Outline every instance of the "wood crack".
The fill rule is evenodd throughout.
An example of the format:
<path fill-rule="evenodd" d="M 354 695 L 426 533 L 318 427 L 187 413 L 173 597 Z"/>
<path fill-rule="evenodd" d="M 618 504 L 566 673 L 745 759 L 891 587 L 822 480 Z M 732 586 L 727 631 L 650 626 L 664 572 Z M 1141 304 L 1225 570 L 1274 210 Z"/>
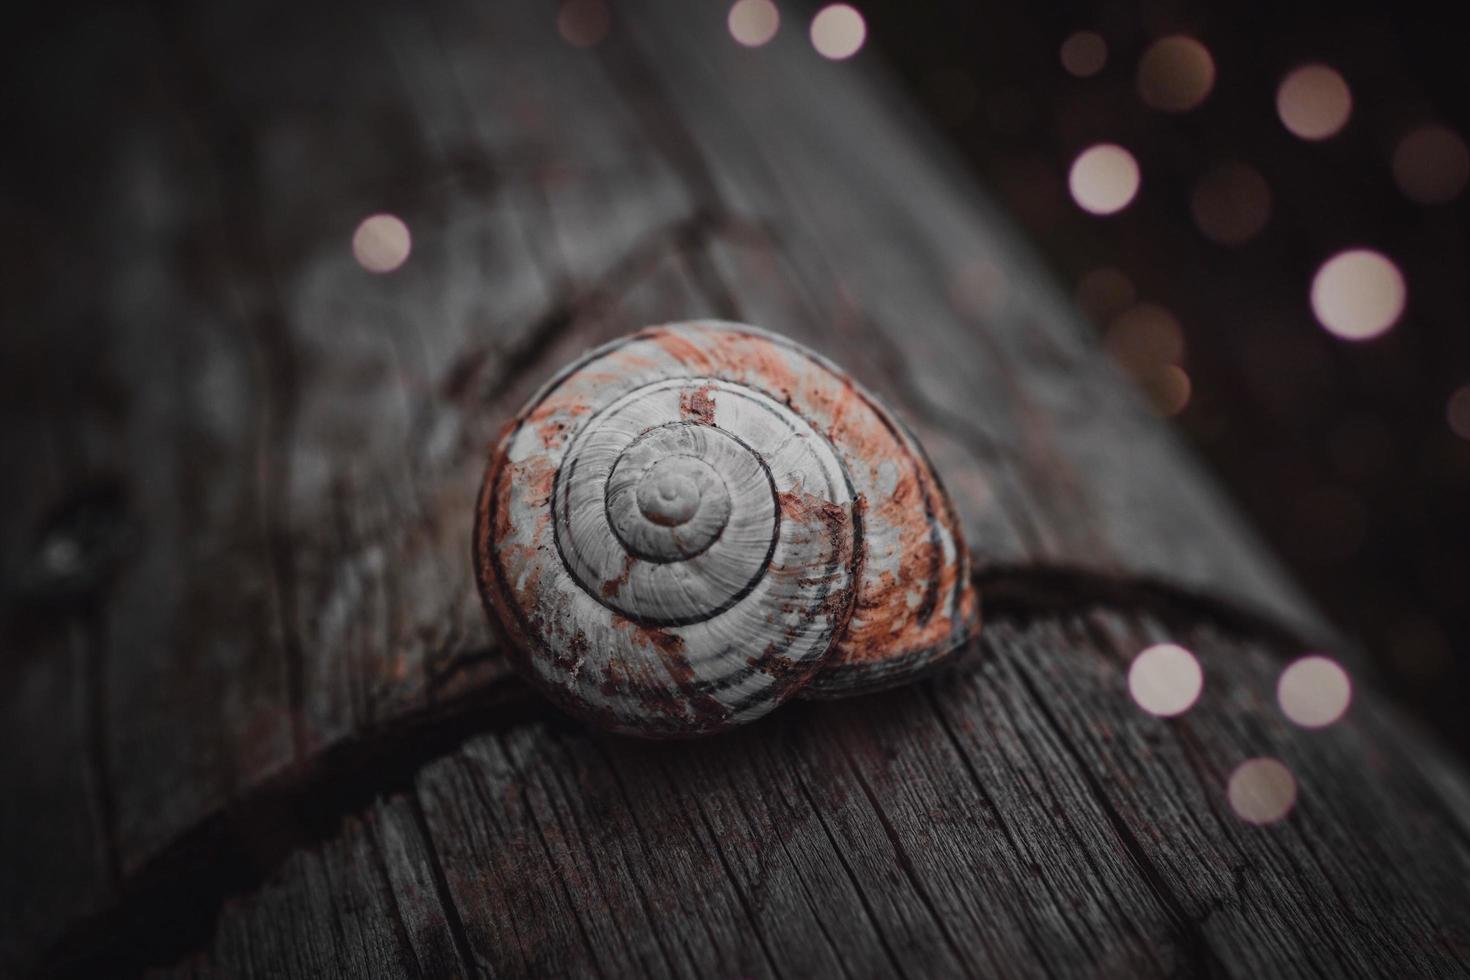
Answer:
<path fill-rule="evenodd" d="M 634 829 L 643 858 L 651 863 L 652 851 L 648 833 L 640 820 L 622 775 L 605 745 L 601 743 L 593 743 L 604 761 L 611 781 L 616 788 Z M 644 887 L 635 881 L 635 888 L 645 913 L 652 922 L 655 918 Z M 686 938 L 680 934 L 680 946 L 691 964 L 698 961 L 691 951 Z M 713 946 L 715 938 L 706 925 L 706 935 Z M 570 755 L 563 741 L 562 750 Z M 661 940 L 660 949 L 664 948 Z"/>
<path fill-rule="evenodd" d="M 768 942 L 761 929 L 745 890 L 741 888 L 740 883 L 720 842 L 719 838 L 701 801 L 696 800 L 694 808 L 698 814 L 699 821 L 708 838 L 732 892 L 735 896 L 748 923 L 751 933 L 755 937 L 763 958 L 774 976 L 779 977 L 783 976 L 776 960 L 771 953 Z"/>
<path fill-rule="evenodd" d="M 1081 854 L 1095 881 L 1106 882 L 1110 880 L 1092 849 L 1087 846 L 1077 822 L 1064 809 L 1064 803 L 1057 793 L 1056 780 L 1042 780 L 1041 790 L 1052 805 L 1058 823 L 1065 827 L 1065 832 L 1075 843 L 1077 852 Z M 1138 926 L 1128 916 L 1121 919 L 1122 927 L 1132 934 L 1161 974 L 1165 972 Z M 1023 749 L 1039 766 L 1044 765 L 1047 754 L 1029 744 Z M 1099 948 L 1108 942 L 1108 937 L 1094 935 Z M 1006 710 L 1016 720 L 1019 714 L 1011 704 Z M 1059 896 L 1054 896 L 1054 901 L 1059 901 Z M 1019 673 L 1025 673 L 1022 667 Z M 1015 846 L 1019 849 L 1019 842 Z"/>
<path fill-rule="evenodd" d="M 1021 684 L 1071 760 L 1093 799 L 1102 810 L 1116 836 L 1152 893 L 1174 923 L 1181 940 L 1180 948 L 1191 958 L 1190 966 L 1183 971 L 1186 975 L 1206 977 L 1225 977 L 1227 972 L 1200 928 L 1199 919 L 1190 913 L 1166 881 L 1116 807 L 1028 673 L 1022 670 L 1016 673 Z"/>
<path fill-rule="evenodd" d="M 375 825 L 365 824 L 363 830 L 373 865 L 374 882 L 385 905 L 392 912 L 392 927 L 403 954 L 411 960 L 416 977 L 424 977 L 424 967 L 411 940 L 410 933 L 399 899 L 394 889 L 380 838 L 380 831 Z"/>
<path fill-rule="evenodd" d="M 956 963 L 965 964 L 967 960 L 947 925 L 944 917 L 940 915 L 911 858 L 904 846 L 902 838 L 885 812 L 859 766 L 848 757 L 849 768 L 886 836 L 901 869 L 927 913 L 939 929 Z"/>
<path fill-rule="evenodd" d="M 572 884 L 558 869 L 558 864 L 536 806 L 530 798 L 530 790 L 537 788 L 545 795 L 545 787 L 539 787 L 527 778 L 526 772 L 515 752 L 502 735 L 498 740 L 499 748 L 511 770 L 516 776 L 527 818 L 534 829 L 548 867 L 556 877 L 569 914 L 575 925 L 586 949 L 596 949 L 578 907 Z M 594 958 L 591 965 L 599 976 L 606 977 L 606 972 L 601 962 Z M 553 811 L 552 818 L 560 820 Z"/>
<path fill-rule="evenodd" d="M 414 827 L 424 846 L 438 902 L 443 910 L 456 953 L 461 965 L 470 977 L 480 977 L 482 972 L 468 940 L 467 932 L 461 914 L 450 890 L 438 850 L 428 826 L 422 803 L 415 790 L 407 794 Z"/>
<path fill-rule="evenodd" d="M 564 770 L 558 766 L 549 766 L 550 781 L 554 782 L 561 805 L 551 800 L 551 793 L 547 793 L 548 803 L 565 838 L 569 840 L 574 838 L 583 842 L 586 849 L 591 836 L 582 821 L 567 803 L 575 797 L 575 792 L 563 775 Z M 635 881 L 631 884 L 638 899 L 638 906 L 648 924 L 658 923 L 658 917 L 654 914 L 642 885 Z M 656 946 L 667 976 L 677 976 L 679 972 L 660 935 L 655 934 Z M 615 905 L 599 878 L 597 882 L 597 892 L 601 903 L 608 908 Z M 567 761 L 572 762 L 572 754 L 563 740 L 554 738 L 553 742 Z M 563 808 L 568 810 L 567 816 L 576 831 L 574 835 L 567 835 L 561 814 Z M 624 941 L 625 950 L 630 959 L 636 958 L 636 951 L 626 947 Z M 619 940 L 627 938 L 620 935 Z"/>
<path fill-rule="evenodd" d="M 796 783 L 817 820 L 856 894 L 865 916 L 872 927 L 875 935 L 895 976 L 907 978 L 909 974 L 904 970 L 874 912 L 871 901 L 863 889 L 844 850 L 840 847 L 836 838 L 804 779 L 799 774 Z"/>
<path fill-rule="evenodd" d="M 822 938 L 843 976 L 848 978 L 852 975 L 838 945 L 820 914 L 820 906 L 805 878 L 798 874 L 797 881 L 801 894 L 809 909 L 814 912 L 814 919 Z M 792 855 L 789 845 L 783 835 L 777 835 L 776 839 L 787 862 L 792 868 L 797 868 L 801 865 Z M 903 972 L 893 960 L 890 952 L 887 956 L 899 975 L 903 976 Z"/>
<path fill-rule="evenodd" d="M 981 800 L 991 813 L 1012 851 L 1018 855 L 1025 853 L 1013 830 L 1002 815 L 1002 810 L 985 786 L 986 785 L 969 754 L 965 751 L 937 697 L 933 696 L 932 687 L 926 692 L 935 717 L 965 769 Z M 1050 974 L 1050 967 L 1030 930 L 1021 930 L 1021 934 L 1035 961 Z"/>

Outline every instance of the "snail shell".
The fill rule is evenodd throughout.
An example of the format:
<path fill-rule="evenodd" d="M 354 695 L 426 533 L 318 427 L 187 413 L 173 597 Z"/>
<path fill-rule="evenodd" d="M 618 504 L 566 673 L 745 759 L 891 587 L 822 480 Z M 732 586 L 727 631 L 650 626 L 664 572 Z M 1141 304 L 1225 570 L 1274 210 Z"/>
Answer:
<path fill-rule="evenodd" d="M 518 671 L 567 710 L 602 727 L 649 737 L 710 733 L 753 720 L 794 695 L 839 696 L 901 683 L 957 649 L 979 626 L 967 555 L 948 499 L 917 443 L 877 400 L 824 358 L 786 339 L 746 325 L 707 321 L 652 327 L 595 349 L 552 379 L 511 422 L 490 457 L 477 512 L 474 559 L 481 594 Z"/>

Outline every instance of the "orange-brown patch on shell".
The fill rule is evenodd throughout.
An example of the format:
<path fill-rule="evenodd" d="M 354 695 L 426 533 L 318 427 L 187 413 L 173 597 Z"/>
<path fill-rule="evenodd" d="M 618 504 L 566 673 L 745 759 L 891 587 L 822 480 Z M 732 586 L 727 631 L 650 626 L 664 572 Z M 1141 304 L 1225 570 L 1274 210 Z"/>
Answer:
<path fill-rule="evenodd" d="M 600 589 L 601 594 L 607 598 L 616 597 L 621 590 L 627 583 L 637 559 L 635 555 L 629 553 L 624 556 L 623 566 L 618 576 L 607 580 L 602 583 Z"/>
<path fill-rule="evenodd" d="M 850 663 L 880 661 L 947 644 L 973 614 L 973 608 L 953 610 L 964 619 L 957 623 L 951 613 L 951 599 L 957 586 L 957 578 L 967 564 L 961 556 L 946 561 L 941 542 L 935 539 L 931 522 L 943 520 L 942 514 L 926 512 L 925 497 L 932 507 L 939 505 L 939 487 L 930 483 L 921 466 L 910 466 L 908 473 L 902 473 L 894 493 L 883 497 L 872 509 L 871 520 L 897 530 L 898 565 L 896 569 L 868 575 L 859 594 L 854 618 L 840 644 L 839 659 Z"/>
<path fill-rule="evenodd" d="M 614 615 L 614 626 L 621 631 L 632 631 L 639 645 L 658 656 L 647 662 L 624 664 L 621 677 L 605 675 L 602 691 L 606 696 L 615 697 L 633 693 L 644 710 L 652 716 L 678 717 L 683 710 L 689 711 L 699 723 L 697 730 L 714 731 L 726 726 L 731 710 L 716 698 L 701 689 L 693 667 L 685 655 L 684 637 L 667 629 L 639 624 L 619 615 Z M 654 674 L 654 663 L 661 667 L 666 678 L 678 692 L 678 698 L 664 701 L 657 693 L 664 685 Z"/>
<path fill-rule="evenodd" d="M 763 649 L 760 655 L 747 658 L 746 663 L 749 668 L 764 674 L 771 678 L 770 692 L 779 697 L 804 684 L 813 673 L 813 664 L 795 661 L 783 655 L 781 645 L 773 641 Z"/>
<path fill-rule="evenodd" d="M 654 359 L 635 352 L 637 348 L 630 346 L 618 349 L 615 354 L 619 359 L 620 367 L 631 372 L 639 373 L 658 368 L 661 363 Z"/>
<path fill-rule="evenodd" d="M 559 415 L 571 419 L 591 414 L 592 408 L 580 394 L 570 386 L 563 386 L 550 394 L 525 417 L 525 424 L 538 428 Z"/>
<path fill-rule="evenodd" d="M 685 646 L 683 637 L 662 628 L 638 626 L 638 632 L 653 646 L 666 654 L 682 654 Z"/>
<path fill-rule="evenodd" d="M 547 419 L 536 427 L 536 431 L 544 448 L 550 450 L 560 448 L 564 440 L 569 425 L 561 419 Z"/>
<path fill-rule="evenodd" d="M 848 512 L 839 504 L 803 490 L 781 491 L 776 496 L 784 519 L 802 523 L 818 521 L 826 525 L 829 530 L 840 533 L 846 530 L 850 523 Z"/>
<path fill-rule="evenodd" d="M 714 372 L 714 362 L 706 352 L 704 346 L 679 333 L 665 329 L 654 329 L 648 334 L 655 344 L 662 349 L 677 362 L 687 368 L 695 375 L 710 374 Z"/>
<path fill-rule="evenodd" d="M 591 644 L 584 631 L 576 629 L 563 642 L 560 654 L 555 650 L 551 651 L 552 663 L 565 670 L 574 677 L 579 675 L 584 666 L 591 648 Z"/>
<path fill-rule="evenodd" d="M 694 389 L 681 392 L 680 399 L 680 412 L 683 419 L 707 426 L 715 426 L 715 401 L 708 384 Z"/>
<path fill-rule="evenodd" d="M 477 551 L 483 567 L 488 568 L 491 541 L 503 539 L 515 529 L 504 499 L 499 499 L 493 527 L 485 526 L 484 518 L 489 514 L 492 497 L 509 475 L 502 471 L 510 465 L 506 450 L 513 435 L 518 430 L 519 422 L 513 418 L 502 425 L 495 441 L 490 447 L 485 479 L 482 484 L 477 502 L 477 522 L 480 526 Z"/>
<path fill-rule="evenodd" d="M 493 463 L 491 472 L 495 474 L 494 481 L 486 480 L 478 506 L 479 534 L 476 544 L 477 563 L 481 569 L 493 568 L 495 542 L 509 542 L 516 531 L 509 503 L 507 489 L 512 474 L 502 471 L 510 465 L 502 456 Z M 494 498 L 493 521 L 484 521 L 491 510 L 492 494 Z"/>
<path fill-rule="evenodd" d="M 523 462 L 519 469 L 519 475 L 525 482 L 526 487 L 531 493 L 543 497 L 549 502 L 553 494 L 558 467 L 544 457 L 533 457 Z"/>
<path fill-rule="evenodd" d="M 597 686 L 607 705 L 585 702 L 570 706 L 574 713 L 596 724 L 615 729 L 627 727 L 627 720 L 609 704 L 630 701 L 637 706 L 636 713 L 647 724 L 643 734 L 656 734 L 660 727 L 659 720 L 666 719 L 670 731 L 683 730 L 681 704 L 667 693 L 666 675 L 659 660 L 654 658 L 628 658 L 606 661 L 602 666 Z M 632 629 L 634 625 L 625 621 L 617 627 Z"/>
<path fill-rule="evenodd" d="M 770 340 L 755 335 L 723 330 L 711 333 L 705 342 L 697 342 L 674 331 L 658 330 L 649 334 L 656 344 L 693 374 L 712 376 L 760 389 L 780 401 L 789 402 L 798 382 L 783 348 Z"/>
<path fill-rule="evenodd" d="M 942 491 L 922 456 L 902 437 L 896 423 L 849 381 L 838 396 L 803 392 L 804 397 L 817 399 L 830 418 L 827 435 L 852 466 L 870 467 L 876 483 L 885 464 L 893 466 L 894 487 L 866 501 L 865 535 L 877 541 L 879 531 L 892 532 L 898 560 L 897 569 L 864 575 L 860 580 L 853 618 L 834 658 L 837 663 L 881 662 L 948 643 L 958 629 L 973 618 L 973 596 L 963 596 L 965 606 L 951 613 L 951 600 L 957 585 L 956 578 L 968 564 L 961 553 L 946 561 L 940 536 L 946 535 L 963 547 Z M 916 593 L 924 597 L 917 604 L 910 600 Z"/>
<path fill-rule="evenodd" d="M 833 564 L 839 567 L 851 567 L 854 557 L 853 512 L 839 504 L 805 491 L 780 491 L 777 496 L 783 520 L 823 527 L 829 539 Z M 854 576 L 843 589 L 835 589 L 827 593 L 816 609 L 794 611 L 826 616 L 835 628 L 834 635 L 841 632 L 852 610 L 858 575 Z M 767 574 L 793 574 L 812 575 L 814 570 L 807 568 L 795 570 L 772 564 Z"/>
<path fill-rule="evenodd" d="M 793 369 L 787 354 L 782 348 L 768 341 L 757 340 L 746 353 L 730 352 L 730 359 L 737 369 L 744 373 L 746 382 L 763 390 L 777 400 L 789 405 L 800 386 L 799 376 Z"/>
<path fill-rule="evenodd" d="M 516 487 L 550 501 L 556 476 L 556 466 L 542 456 L 533 456 L 518 463 L 511 463 L 507 451 L 520 425 L 514 422 L 507 424 L 492 454 L 478 504 L 480 518 L 476 548 L 477 575 L 482 577 L 482 595 L 497 613 L 493 618 L 499 627 L 512 635 L 502 637 L 512 659 L 523 655 L 529 638 L 522 635 L 522 610 L 532 608 L 540 586 L 540 570 L 536 562 L 538 550 L 535 545 L 515 542 L 518 531 L 513 520 L 512 497 Z M 532 572 L 514 586 L 495 569 L 531 568 Z M 536 538 L 540 539 L 550 518 L 550 508 L 545 506 L 537 516 Z M 486 587 L 485 578 L 494 578 L 501 587 Z"/>

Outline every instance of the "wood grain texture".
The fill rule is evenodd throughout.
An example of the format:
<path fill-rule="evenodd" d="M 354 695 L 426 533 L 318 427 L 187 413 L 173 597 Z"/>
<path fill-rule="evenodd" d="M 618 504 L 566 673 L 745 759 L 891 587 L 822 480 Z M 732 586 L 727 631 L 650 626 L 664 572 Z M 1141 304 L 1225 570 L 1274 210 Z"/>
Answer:
<path fill-rule="evenodd" d="M 1455 976 L 1470 962 L 1470 919 L 1463 901 L 1470 861 L 1464 811 L 1418 769 L 1436 756 L 1369 694 L 1331 731 L 1305 732 L 1282 719 L 1272 697 L 1284 650 L 1206 626 L 1184 631 L 1148 617 L 1096 609 L 1034 622 L 993 625 L 965 669 L 910 690 L 858 700 L 797 706 L 733 734 L 690 743 L 643 744 L 550 721 L 477 738 L 420 772 L 408 803 L 396 798 L 369 810 L 371 819 L 421 805 L 427 837 L 385 856 L 387 880 L 423 882 L 423 853 L 438 856 L 449 900 L 462 912 L 469 970 L 490 976 Z M 296 965 L 332 946 L 333 909 L 358 885 L 321 886 L 318 877 L 370 873 L 374 865 L 352 857 L 360 831 L 352 820 L 340 838 L 286 862 L 267 887 L 226 907 L 210 951 L 191 962 L 201 976 L 225 963 L 240 976 L 311 975 Z M 1168 636 L 1198 652 L 1210 680 L 1200 704 L 1182 719 L 1164 720 L 1141 713 L 1126 694 L 1126 667 L 1140 645 Z M 1283 759 L 1300 777 L 1300 804 L 1281 824 L 1257 828 L 1238 820 L 1225 800 L 1224 783 L 1235 764 L 1260 754 Z M 387 902 L 351 910 L 351 947 L 394 949 L 401 926 Z M 251 927 L 278 943 L 244 966 L 231 942 Z"/>
<path fill-rule="evenodd" d="M 6 161 L 0 204 L 17 233 L 5 248 L 0 520 L 7 656 L 0 706 L 7 799 L 0 813 L 2 972 L 175 965 L 205 975 L 499 975 L 509 973 L 844 975 L 1454 972 L 1462 966 L 1467 793 L 1462 775 L 1374 706 L 1317 736 L 1288 731 L 1269 705 L 1274 664 L 1330 632 L 1107 361 L 1003 219 L 893 96 L 870 55 L 839 66 L 815 57 L 796 22 L 759 52 L 729 42 L 720 3 L 625 3 L 599 49 L 578 51 L 558 38 L 551 5 L 440 2 L 399 6 L 129 4 L 91 12 L 11 63 L 5 103 L 29 150 Z M 957 500 L 995 627 L 967 680 L 845 705 L 804 707 L 710 745 L 638 746 L 543 721 L 492 651 L 469 571 L 470 523 L 485 445 L 543 378 L 587 347 L 648 323 L 706 316 L 742 318 L 791 335 L 850 368 L 915 428 Z M 1208 702 L 1181 724 L 1141 717 L 1119 693 L 1119 667 L 1142 641 L 1207 625 Z M 1222 779 L 1239 759 L 1279 752 L 1303 778 L 1302 808 L 1283 827 L 1248 831 L 1222 807 Z M 413 229 L 410 262 L 382 278 L 358 268 L 347 245 L 358 220 L 388 209 Z M 1000 271 L 1004 297 L 976 305 L 965 277 L 987 263 Z"/>

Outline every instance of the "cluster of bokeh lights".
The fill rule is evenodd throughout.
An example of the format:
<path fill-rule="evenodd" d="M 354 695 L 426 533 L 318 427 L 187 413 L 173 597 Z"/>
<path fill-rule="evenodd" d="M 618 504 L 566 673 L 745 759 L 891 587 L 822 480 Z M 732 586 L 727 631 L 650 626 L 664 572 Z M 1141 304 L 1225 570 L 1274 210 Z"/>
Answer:
<path fill-rule="evenodd" d="M 1205 673 L 1195 653 L 1176 643 L 1157 643 L 1145 648 L 1134 657 L 1126 677 L 1130 696 L 1140 709 L 1159 718 L 1177 718 L 1189 712 L 1199 701 L 1204 690 Z M 1352 683 L 1346 670 L 1333 658 L 1311 653 L 1292 662 L 1278 676 L 1275 701 L 1285 718 L 1303 729 L 1322 729 L 1342 719 L 1352 701 Z M 1285 818 L 1297 801 L 1297 783 L 1289 767 L 1279 759 L 1258 756 L 1239 763 L 1228 778 L 1225 798 L 1239 818 L 1251 824 L 1270 824 Z"/>
<path fill-rule="evenodd" d="M 1410 296 L 1405 275 L 1393 258 L 1370 245 L 1344 242 L 1341 250 L 1321 258 L 1306 290 L 1307 305 L 1318 324 L 1332 337 L 1352 343 L 1365 343 L 1384 336 L 1402 322 Z M 1204 237 L 1224 247 L 1240 247 L 1266 233 L 1274 203 L 1268 178 L 1248 161 L 1226 158 L 1217 162 L 1197 177 L 1188 203 L 1194 224 Z M 1458 132 L 1439 122 L 1422 122 L 1400 134 L 1388 159 L 1395 184 L 1407 200 L 1423 206 L 1441 206 L 1458 199 L 1470 182 L 1470 149 Z M 1149 110 L 1172 115 L 1188 114 L 1207 103 L 1218 82 L 1216 59 L 1199 38 L 1178 34 L 1158 38 L 1144 48 L 1135 68 L 1134 89 L 1139 102 Z M 1275 90 L 1275 117 L 1288 134 L 1308 143 L 1330 142 L 1352 124 L 1355 108 L 1352 88 L 1342 72 L 1329 64 L 1310 62 L 1296 65 L 1281 76 Z M 1131 149 L 1119 142 L 1105 141 L 1082 147 L 1072 159 L 1067 180 L 1072 201 L 1091 216 L 1112 217 L 1129 210 L 1143 197 L 1145 168 Z M 1189 399 L 1189 377 L 1182 363 L 1157 364 L 1146 373 L 1126 358 L 1122 365 L 1165 415 L 1178 412 Z M 1062 69 L 1077 79 L 1091 79 L 1107 68 L 1111 51 L 1103 34 L 1081 29 L 1064 38 L 1058 53 Z M 1457 389 L 1445 411 L 1451 428 L 1458 435 L 1470 440 L 1470 410 Z M 1086 309 L 1085 284 L 1079 284 L 1079 300 Z"/>
<path fill-rule="evenodd" d="M 813 49 L 827 59 L 840 61 L 851 57 L 861 50 L 867 39 L 867 21 L 858 9 L 846 3 L 833 3 L 820 8 L 811 19 L 808 35 Z M 580 48 L 594 48 L 606 38 L 613 26 L 612 10 L 606 0 L 562 0 L 557 10 L 556 26 L 561 37 L 570 45 Z M 736 0 L 727 11 L 726 24 L 731 37 L 740 45 L 750 48 L 763 47 L 774 39 L 781 25 L 781 10 L 773 0 Z"/>
<path fill-rule="evenodd" d="M 867 36 L 866 20 L 858 9 L 848 4 L 836 3 L 821 7 L 811 19 L 808 34 L 812 48 L 823 57 L 835 61 L 845 60 L 858 53 L 865 44 Z M 727 29 L 737 43 L 750 48 L 762 47 L 774 39 L 781 24 L 780 10 L 772 0 L 736 0 L 727 14 Z"/>

